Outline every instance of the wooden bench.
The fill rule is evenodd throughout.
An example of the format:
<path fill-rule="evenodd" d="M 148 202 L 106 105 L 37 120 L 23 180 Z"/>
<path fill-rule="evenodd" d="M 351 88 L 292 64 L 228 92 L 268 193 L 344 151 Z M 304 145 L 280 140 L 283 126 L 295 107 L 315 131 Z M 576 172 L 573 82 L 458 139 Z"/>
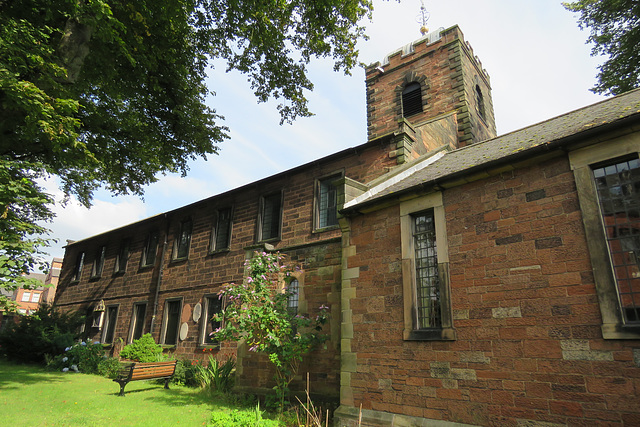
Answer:
<path fill-rule="evenodd" d="M 130 381 L 159 379 L 165 379 L 164 389 L 169 389 L 168 384 L 175 372 L 177 361 L 169 361 L 167 362 L 137 363 L 137 362 L 129 364 L 123 367 L 114 381 L 120 384 L 120 391 L 119 396 L 125 396 L 124 388 Z"/>

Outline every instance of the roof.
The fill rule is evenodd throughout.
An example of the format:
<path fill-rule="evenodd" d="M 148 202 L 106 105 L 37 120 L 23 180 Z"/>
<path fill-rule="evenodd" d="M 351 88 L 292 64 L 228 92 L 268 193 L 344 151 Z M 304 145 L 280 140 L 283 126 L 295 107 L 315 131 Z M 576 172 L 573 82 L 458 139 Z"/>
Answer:
<path fill-rule="evenodd" d="M 522 129 L 508 134 L 448 152 L 434 160 L 432 156 L 426 156 L 415 161 L 413 166 L 372 188 L 367 192 L 345 204 L 344 213 L 357 210 L 363 206 L 376 204 L 387 198 L 394 197 L 426 185 L 434 185 L 485 169 L 520 158 L 534 155 L 537 151 L 555 148 L 579 138 L 585 138 L 595 132 L 604 131 L 628 121 L 640 119 L 640 88 Z"/>

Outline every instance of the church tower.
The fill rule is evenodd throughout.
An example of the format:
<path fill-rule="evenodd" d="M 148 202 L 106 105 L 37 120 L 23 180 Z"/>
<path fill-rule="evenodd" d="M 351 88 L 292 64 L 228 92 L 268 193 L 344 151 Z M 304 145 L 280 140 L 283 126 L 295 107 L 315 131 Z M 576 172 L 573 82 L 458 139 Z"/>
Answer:
<path fill-rule="evenodd" d="M 389 54 L 382 63 L 376 62 L 366 68 L 366 84 L 368 139 L 371 141 L 394 133 L 396 149 L 391 155 L 401 164 L 428 152 L 443 146 L 454 149 L 495 137 L 496 131 L 489 76 L 467 42 L 457 25 L 447 29 L 441 28 L 425 35 L 419 39 Z"/>

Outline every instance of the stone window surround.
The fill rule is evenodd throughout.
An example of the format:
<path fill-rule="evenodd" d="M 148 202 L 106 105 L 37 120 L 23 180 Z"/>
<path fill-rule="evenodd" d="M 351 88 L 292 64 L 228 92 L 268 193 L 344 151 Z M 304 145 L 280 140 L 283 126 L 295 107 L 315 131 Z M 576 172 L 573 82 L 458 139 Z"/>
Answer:
<path fill-rule="evenodd" d="M 160 341 L 161 345 L 165 348 L 172 348 L 178 345 L 179 340 L 179 332 L 181 324 L 181 319 L 183 307 L 183 297 L 165 298 L 163 309 L 161 334 Z M 177 301 L 180 305 L 179 311 L 177 316 L 176 333 L 176 343 L 165 344 L 166 337 L 167 333 L 168 324 L 168 320 L 169 312 L 168 314 L 169 304 Z"/>
<path fill-rule="evenodd" d="M 211 232 L 210 248 L 209 252 L 210 254 L 228 251 L 231 243 L 231 238 L 233 230 L 233 224 L 234 210 L 233 206 L 229 206 L 221 209 L 216 209 L 213 220 L 213 226 Z M 220 212 L 224 211 L 229 211 L 228 230 L 228 237 L 226 242 L 224 246 L 217 246 L 217 237 L 218 229 L 220 226 Z"/>
<path fill-rule="evenodd" d="M 145 306 L 145 313 L 142 320 L 143 325 L 142 328 L 142 335 L 144 335 L 144 325 L 147 315 L 147 308 L 148 304 L 147 301 L 140 301 L 134 303 L 132 309 L 132 314 L 130 324 L 130 329 L 127 343 L 133 342 L 135 329 L 137 328 L 139 319 L 137 319 L 138 307 Z"/>
<path fill-rule="evenodd" d="M 337 199 L 335 203 L 339 204 L 339 194 L 341 189 L 337 182 L 344 178 L 344 170 L 334 172 L 327 174 L 315 179 L 314 186 L 314 209 L 313 228 L 313 232 L 320 232 L 339 228 L 338 221 L 336 224 L 323 227 L 319 227 L 320 221 L 320 202 L 319 198 L 320 194 L 320 187 L 321 183 L 330 180 L 332 185 L 336 188 L 336 195 Z M 335 210 L 339 210 L 337 206 Z"/>
<path fill-rule="evenodd" d="M 180 261 L 188 259 L 190 250 L 192 236 L 193 234 L 193 221 L 190 217 L 186 217 L 180 222 L 180 226 L 178 230 L 178 233 L 175 237 L 173 246 L 172 257 L 171 261 Z M 188 232 L 188 236 L 186 240 L 186 254 L 183 256 L 179 256 L 179 254 L 182 236 L 184 232 Z"/>
<path fill-rule="evenodd" d="M 592 165 L 634 154 L 640 155 L 640 133 L 615 138 L 569 152 L 569 159 L 574 175 L 590 257 L 602 320 L 601 328 L 604 339 L 640 339 L 640 326 L 625 325 L 618 301 L 617 287 L 609 257 L 609 251 L 604 232 L 592 170 Z"/>
<path fill-rule="evenodd" d="M 404 319 L 403 340 L 456 340 L 456 332 L 453 326 L 449 277 L 449 260 L 444 206 L 442 192 L 431 193 L 431 194 L 400 203 L 400 221 L 402 241 L 402 279 L 403 285 Z M 415 321 L 416 284 L 414 259 L 415 255 L 412 228 L 412 215 L 433 208 L 436 232 L 438 267 L 440 282 L 441 308 L 442 324 L 441 328 L 415 329 L 416 319 Z"/>
<path fill-rule="evenodd" d="M 207 330 L 209 319 L 208 320 L 209 302 L 210 299 L 218 299 L 220 295 L 213 293 L 208 293 L 203 296 L 202 312 L 200 322 L 200 331 L 198 339 L 198 348 L 216 349 L 220 349 L 220 343 L 216 341 L 207 343 L 205 342 Z M 222 301 L 220 307 L 220 313 L 224 308 L 226 302 Z"/>
<path fill-rule="evenodd" d="M 283 217 L 284 195 L 284 191 L 281 189 L 265 193 L 260 196 L 259 207 L 259 212 L 257 224 L 257 242 L 270 242 L 279 241 L 281 238 Z M 270 197 L 275 195 L 278 194 L 280 203 L 279 211 L 279 215 L 278 228 L 276 235 L 268 238 L 263 238 L 263 220 L 265 213 L 265 200 Z"/>

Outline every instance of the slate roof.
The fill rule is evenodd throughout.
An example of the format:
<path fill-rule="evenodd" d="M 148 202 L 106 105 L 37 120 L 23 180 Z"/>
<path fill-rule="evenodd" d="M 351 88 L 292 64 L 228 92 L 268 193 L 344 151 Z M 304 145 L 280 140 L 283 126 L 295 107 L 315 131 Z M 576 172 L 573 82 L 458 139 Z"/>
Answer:
<path fill-rule="evenodd" d="M 431 162 L 422 168 L 414 166 L 408 173 L 395 175 L 390 181 L 381 183 L 364 194 L 346 204 L 343 212 L 347 213 L 367 205 L 376 204 L 387 198 L 396 196 L 414 189 L 419 186 L 432 185 L 459 178 L 499 164 L 534 155 L 537 151 L 555 148 L 580 138 L 585 138 L 595 132 L 604 131 L 619 125 L 624 121 L 640 119 L 640 88 L 626 93 L 522 129 L 511 133 L 448 152 L 434 161 L 430 158 L 420 159 L 414 163 L 423 161 Z"/>

